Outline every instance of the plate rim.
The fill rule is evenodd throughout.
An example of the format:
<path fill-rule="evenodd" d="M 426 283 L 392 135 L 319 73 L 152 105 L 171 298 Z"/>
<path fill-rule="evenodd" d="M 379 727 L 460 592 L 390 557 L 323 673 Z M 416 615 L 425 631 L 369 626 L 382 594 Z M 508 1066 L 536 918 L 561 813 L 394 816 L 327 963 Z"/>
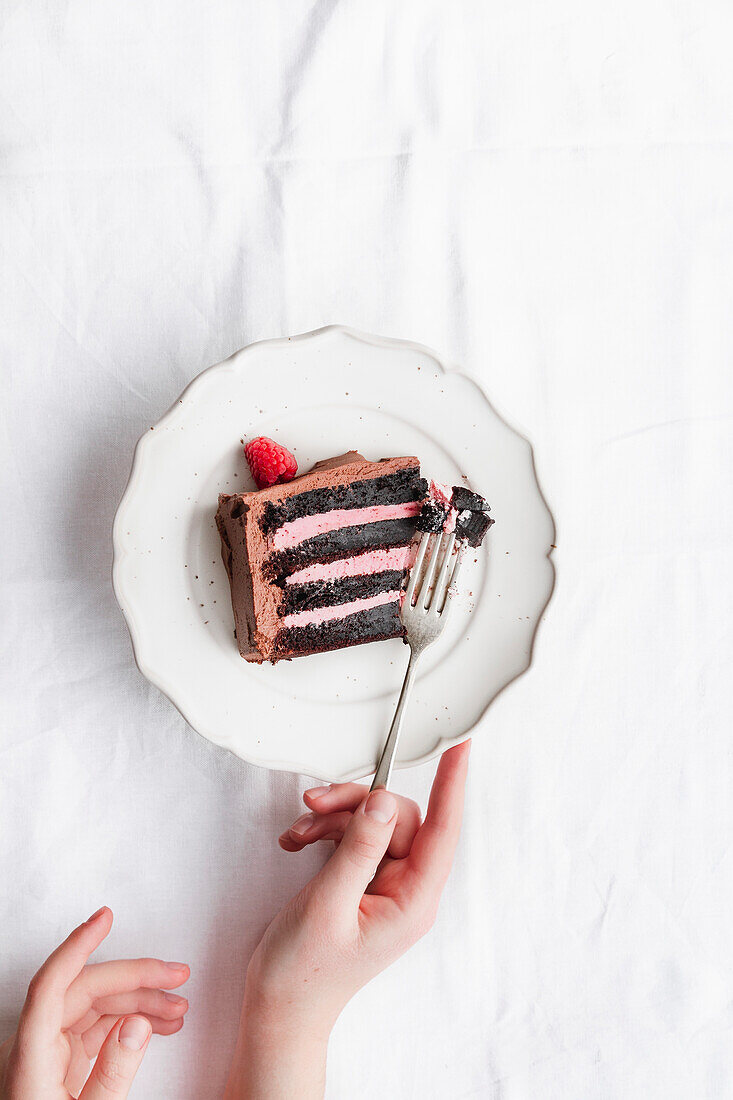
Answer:
<path fill-rule="evenodd" d="M 367 333 L 341 323 L 333 323 L 290 336 L 260 339 L 236 350 L 224 359 L 205 368 L 192 378 L 164 413 L 139 436 L 134 448 L 130 472 L 115 512 L 112 528 L 112 588 L 129 633 L 134 661 L 141 674 L 166 697 L 197 736 L 254 766 L 276 771 L 292 772 L 334 782 L 354 781 L 368 775 L 361 767 L 336 777 L 323 775 L 295 761 L 255 759 L 245 752 L 236 752 L 221 741 L 200 732 L 188 716 L 185 703 L 179 702 L 161 674 L 145 660 L 139 623 L 124 597 L 123 563 L 129 554 L 122 529 L 124 514 L 140 479 L 146 440 L 152 431 L 167 424 L 184 401 L 211 372 L 224 368 L 235 358 L 264 345 L 281 346 L 316 338 L 329 333 L 338 333 L 367 345 L 410 350 L 429 357 L 443 375 L 461 375 L 475 387 L 496 417 L 526 445 L 530 464 L 540 502 L 550 522 L 552 541 L 544 557 L 549 567 L 549 583 L 546 599 L 538 609 L 529 641 L 526 664 L 490 698 L 474 722 L 455 737 L 439 736 L 431 748 L 417 757 L 396 762 L 395 768 L 400 770 L 428 763 L 448 748 L 470 738 L 498 697 L 531 668 L 541 622 L 555 592 L 557 575 L 553 554 L 556 542 L 556 523 L 538 474 L 533 446 L 526 434 L 489 399 L 481 383 L 473 373 L 441 357 L 434 349 L 415 341 Z"/>

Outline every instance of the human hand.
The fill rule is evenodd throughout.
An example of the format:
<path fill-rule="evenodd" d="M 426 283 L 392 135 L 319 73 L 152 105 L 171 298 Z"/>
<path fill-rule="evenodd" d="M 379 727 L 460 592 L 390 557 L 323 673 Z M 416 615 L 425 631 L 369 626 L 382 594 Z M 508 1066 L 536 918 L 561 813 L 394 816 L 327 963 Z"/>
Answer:
<path fill-rule="evenodd" d="M 79 1096 L 81 1100 L 102 1100 L 112 1095 L 125 1098 L 146 1050 L 152 1032 L 169 1035 L 179 1031 L 189 1004 L 185 998 L 164 992 L 182 985 L 189 977 L 188 966 L 151 959 L 130 959 L 87 965 L 88 958 L 109 933 L 113 918 L 111 909 L 104 907 L 78 928 L 52 953 L 31 981 L 16 1033 L 0 1050 L 5 1056 L 5 1065 L 0 1057 L 0 1076 L 3 1100 L 65 1100 Z"/>
<path fill-rule="evenodd" d="M 315 815 L 304 833 L 288 831 L 279 841 L 288 851 L 298 850 L 320 837 L 341 841 L 327 864 L 273 920 L 256 949 L 248 967 L 239 1043 L 226 1096 L 269 1099 L 297 1094 L 301 1098 L 322 1096 L 328 1035 L 342 1008 L 363 985 L 394 961 L 431 928 L 451 865 L 460 829 L 470 741 L 444 752 L 434 782 L 424 823 L 415 804 L 381 789 L 371 793 L 354 783 L 306 792 L 305 800 Z"/>
<path fill-rule="evenodd" d="M 369 789 L 365 784 L 344 783 L 309 789 L 304 792 L 303 799 L 310 811 L 300 817 L 279 838 L 278 843 L 286 852 L 297 852 L 321 840 L 331 840 L 338 846 L 355 812 L 368 795 Z M 409 855 L 414 838 L 421 824 L 422 817 L 420 809 L 415 801 L 393 793 L 397 808 L 396 823 L 388 844 L 386 855 L 394 859 L 402 859 Z"/>

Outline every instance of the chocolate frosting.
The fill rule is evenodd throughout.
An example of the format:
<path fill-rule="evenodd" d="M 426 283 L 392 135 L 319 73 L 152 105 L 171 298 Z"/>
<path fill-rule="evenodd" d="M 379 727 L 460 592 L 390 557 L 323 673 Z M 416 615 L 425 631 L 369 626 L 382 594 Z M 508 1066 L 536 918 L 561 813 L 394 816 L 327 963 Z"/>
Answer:
<path fill-rule="evenodd" d="M 309 472 L 332 469 L 347 464 L 352 464 L 356 462 L 365 462 L 366 460 L 363 455 L 356 451 L 350 451 L 341 455 L 315 463 Z"/>

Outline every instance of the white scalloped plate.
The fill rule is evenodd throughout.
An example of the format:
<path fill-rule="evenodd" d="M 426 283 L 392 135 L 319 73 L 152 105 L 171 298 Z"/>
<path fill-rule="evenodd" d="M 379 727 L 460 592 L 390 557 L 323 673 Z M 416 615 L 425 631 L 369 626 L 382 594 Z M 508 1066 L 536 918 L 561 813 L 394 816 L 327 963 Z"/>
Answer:
<path fill-rule="evenodd" d="M 239 440 L 265 433 L 292 449 L 303 471 L 319 460 L 355 448 L 371 459 L 404 454 L 418 454 L 425 475 L 447 483 L 465 482 L 488 498 L 496 521 L 482 550 L 466 555 L 458 597 L 441 639 L 425 654 L 402 733 L 399 767 L 422 763 L 465 736 L 478 722 L 497 693 L 529 666 L 535 629 L 552 591 L 554 572 L 549 557 L 554 539 L 553 520 L 538 487 L 530 444 L 499 417 L 475 382 L 456 370 L 448 370 L 435 353 L 413 343 L 368 336 L 336 325 L 299 336 L 253 344 L 198 376 L 168 412 L 137 444 L 130 480 L 115 517 L 113 583 L 128 625 L 138 667 L 177 707 L 196 732 L 250 762 L 332 781 L 363 777 L 374 768 L 391 717 L 408 653 L 399 639 L 263 666 L 245 663 L 236 648 L 228 586 L 214 521 L 218 492 L 253 488 Z"/>

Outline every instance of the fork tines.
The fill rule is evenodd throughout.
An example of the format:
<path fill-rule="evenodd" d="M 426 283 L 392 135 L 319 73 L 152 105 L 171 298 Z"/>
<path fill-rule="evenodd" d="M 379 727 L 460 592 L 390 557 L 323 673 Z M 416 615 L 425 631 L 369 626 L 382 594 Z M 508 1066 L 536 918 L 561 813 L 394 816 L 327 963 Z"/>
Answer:
<path fill-rule="evenodd" d="M 463 544 L 456 545 L 456 537 L 454 531 L 449 534 L 424 532 L 421 537 L 415 561 L 411 569 L 405 593 L 403 612 L 408 608 L 440 615 L 445 609 L 446 599 L 451 588 L 455 584 L 463 554 Z M 425 561 L 430 547 L 430 555 L 426 566 Z"/>

